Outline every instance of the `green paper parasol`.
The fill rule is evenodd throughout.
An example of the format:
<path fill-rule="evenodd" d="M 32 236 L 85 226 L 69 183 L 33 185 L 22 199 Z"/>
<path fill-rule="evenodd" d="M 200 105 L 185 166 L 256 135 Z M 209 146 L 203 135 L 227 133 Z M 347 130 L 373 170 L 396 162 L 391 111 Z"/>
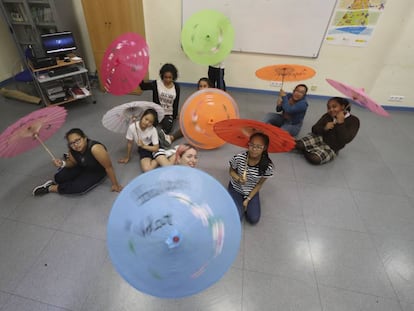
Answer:
<path fill-rule="evenodd" d="M 204 65 L 215 65 L 223 61 L 232 50 L 234 42 L 234 30 L 228 18 L 220 12 L 212 10 L 202 10 L 192 15 L 184 24 L 181 34 L 181 41 L 183 49 L 186 54 L 193 62 Z"/>

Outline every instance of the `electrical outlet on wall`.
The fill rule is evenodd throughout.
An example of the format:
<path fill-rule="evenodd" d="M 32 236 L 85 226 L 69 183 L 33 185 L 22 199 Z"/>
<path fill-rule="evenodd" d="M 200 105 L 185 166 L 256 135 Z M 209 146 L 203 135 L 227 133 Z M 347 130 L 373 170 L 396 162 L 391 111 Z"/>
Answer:
<path fill-rule="evenodd" d="M 270 84 L 271 87 L 280 88 L 282 85 L 282 83 L 278 81 L 271 81 Z"/>
<path fill-rule="evenodd" d="M 388 99 L 388 101 L 398 102 L 402 102 L 404 98 L 404 96 L 396 95 L 391 95 Z"/>

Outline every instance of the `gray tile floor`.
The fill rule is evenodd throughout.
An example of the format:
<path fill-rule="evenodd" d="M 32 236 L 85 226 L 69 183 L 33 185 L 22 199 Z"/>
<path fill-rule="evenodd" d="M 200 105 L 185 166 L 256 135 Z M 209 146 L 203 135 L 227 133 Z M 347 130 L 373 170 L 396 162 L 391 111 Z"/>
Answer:
<path fill-rule="evenodd" d="M 414 311 L 414 137 L 413 112 L 391 112 L 391 118 L 383 118 L 358 107 L 352 110 L 361 119 L 361 129 L 354 141 L 344 149 L 333 163 L 318 167 L 307 164 L 301 156 L 295 153 L 275 154 L 271 156 L 276 166 L 276 175 L 263 186 L 262 193 L 263 217 L 257 226 L 244 225 L 240 252 L 233 266 L 222 280 L 204 292 L 185 299 L 167 300 L 150 297 L 133 289 L 114 270 L 107 256 L 105 236 L 107 218 L 116 194 L 109 192 L 109 181 L 83 197 L 62 197 L 54 194 L 33 198 L 30 193 L 34 186 L 52 176 L 54 170 L 46 153 L 40 147 L 13 158 L 0 160 L 0 311 L 125 310 L 313 310 L 336 311 L 343 310 Z M 65 151 L 64 132 L 73 127 L 81 127 L 91 137 L 106 143 L 114 160 L 124 155 L 125 143 L 122 136 L 108 131 L 101 124 L 102 115 L 113 106 L 133 100 L 150 100 L 150 94 L 117 97 L 96 92 L 98 104 L 83 102 L 67 104 L 68 118 L 62 129 L 46 143 L 58 156 Z M 228 158 L 242 149 L 225 144 L 221 149 L 201 152 L 199 167 L 227 185 Z M 238 103 L 242 118 L 260 119 L 264 113 L 273 109 L 274 95 L 230 91 Z M 37 106 L 0 98 L 0 131 L 20 117 L 39 108 Z M 114 164 L 119 180 L 125 185 L 140 172 L 137 156 L 128 166 Z M 302 134 L 306 133 L 325 109 L 325 100 L 312 99 Z M 183 87 L 183 100 L 194 90 L 189 87 Z"/>

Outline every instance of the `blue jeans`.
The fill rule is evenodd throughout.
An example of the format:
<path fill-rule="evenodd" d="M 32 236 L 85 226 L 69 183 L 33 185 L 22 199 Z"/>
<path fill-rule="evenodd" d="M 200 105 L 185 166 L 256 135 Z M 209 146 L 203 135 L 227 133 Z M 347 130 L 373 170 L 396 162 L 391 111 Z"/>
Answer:
<path fill-rule="evenodd" d="M 263 122 L 266 123 L 271 124 L 280 128 L 286 131 L 291 135 L 295 137 L 296 136 L 297 136 L 302 126 L 302 122 L 295 124 L 291 124 L 288 120 L 284 119 L 282 115 L 277 113 L 267 113 L 263 119 Z"/>
<path fill-rule="evenodd" d="M 229 193 L 233 199 L 238 209 L 241 222 L 244 216 L 246 217 L 246 221 L 253 225 L 259 222 L 261 214 L 261 211 L 259 193 L 257 193 L 249 202 L 246 210 L 244 210 L 243 203 L 245 196 L 236 191 L 233 187 L 229 181 L 228 190 Z"/>

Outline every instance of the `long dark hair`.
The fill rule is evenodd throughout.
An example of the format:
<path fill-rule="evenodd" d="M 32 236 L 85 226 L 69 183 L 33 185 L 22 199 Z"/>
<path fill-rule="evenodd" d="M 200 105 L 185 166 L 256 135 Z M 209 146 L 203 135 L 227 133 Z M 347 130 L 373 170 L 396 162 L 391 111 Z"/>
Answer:
<path fill-rule="evenodd" d="M 172 74 L 173 80 L 174 81 L 176 81 L 178 77 L 178 71 L 176 67 L 172 64 L 171 63 L 167 63 L 163 65 L 160 70 L 159 73 L 160 78 L 163 79 L 165 73 L 169 72 Z"/>
<path fill-rule="evenodd" d="M 253 138 L 258 137 L 262 138 L 262 139 L 264 143 L 264 148 L 261 157 L 258 164 L 259 171 L 259 175 L 263 175 L 268 167 L 269 165 L 273 163 L 268 154 L 269 138 L 266 134 L 259 132 L 258 132 L 251 135 L 249 141 L 250 143 Z"/>

